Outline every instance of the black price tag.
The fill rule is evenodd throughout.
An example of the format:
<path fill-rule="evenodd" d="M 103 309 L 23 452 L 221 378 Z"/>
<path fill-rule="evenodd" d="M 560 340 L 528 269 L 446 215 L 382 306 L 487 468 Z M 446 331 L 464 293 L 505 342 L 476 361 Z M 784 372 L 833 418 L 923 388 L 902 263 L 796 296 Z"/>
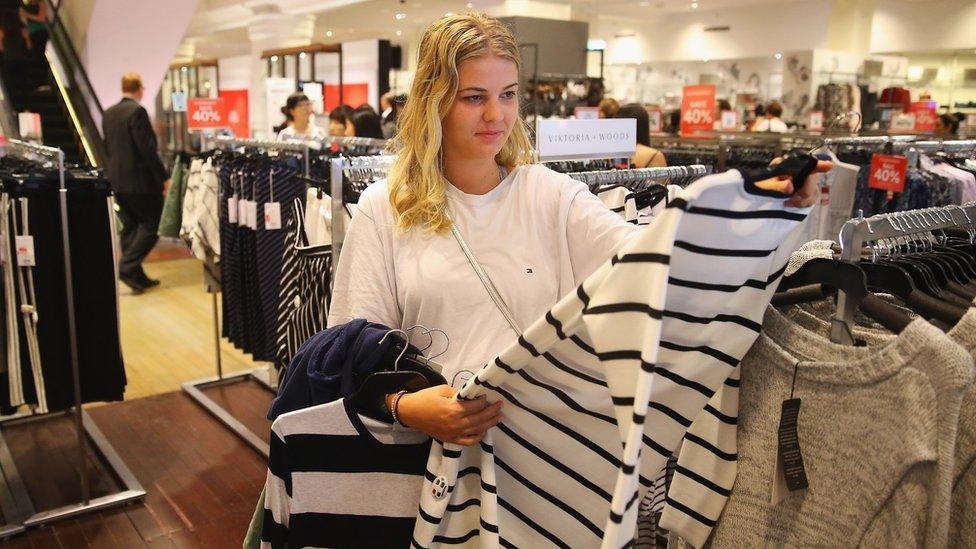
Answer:
<path fill-rule="evenodd" d="M 779 468 L 782 472 L 786 487 L 791 492 L 807 489 L 808 485 L 808 480 L 806 475 L 800 447 L 797 428 L 801 399 L 797 398 L 792 398 L 783 402 L 778 433 L 778 452 Z"/>

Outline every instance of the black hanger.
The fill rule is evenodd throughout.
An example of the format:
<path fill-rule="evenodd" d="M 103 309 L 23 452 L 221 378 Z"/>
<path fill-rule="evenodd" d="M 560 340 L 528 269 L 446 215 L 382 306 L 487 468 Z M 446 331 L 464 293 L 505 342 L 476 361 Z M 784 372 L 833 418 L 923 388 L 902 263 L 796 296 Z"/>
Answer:
<path fill-rule="evenodd" d="M 934 318 L 950 324 L 956 324 L 966 312 L 964 308 L 941 301 L 917 289 L 911 276 L 902 266 L 889 262 L 869 262 L 863 261 L 859 264 L 867 276 L 867 285 L 870 291 L 889 293 L 894 295 L 903 301 L 910 309 L 927 318 Z"/>
<path fill-rule="evenodd" d="M 911 322 L 911 318 L 899 309 L 869 293 L 865 272 L 858 265 L 826 258 L 818 258 L 805 262 L 799 270 L 782 280 L 772 301 L 773 305 L 785 305 L 819 300 L 831 293 L 826 288 L 843 291 L 848 299 L 852 300 L 861 311 L 894 333 L 899 333 Z M 785 295 L 777 299 L 780 293 L 786 291 Z"/>
<path fill-rule="evenodd" d="M 438 373 L 434 371 L 420 355 L 420 351 L 408 344 L 405 338 L 400 338 L 391 344 L 379 362 L 380 371 L 369 374 L 358 386 L 356 393 L 349 398 L 355 409 L 363 415 L 383 422 L 392 422 L 392 416 L 386 407 L 385 396 L 403 390 L 414 392 L 436 385 L 446 384 L 446 380 Z M 401 330 L 391 330 L 380 340 L 380 344 L 384 343 L 385 339 L 395 332 L 406 333 Z"/>

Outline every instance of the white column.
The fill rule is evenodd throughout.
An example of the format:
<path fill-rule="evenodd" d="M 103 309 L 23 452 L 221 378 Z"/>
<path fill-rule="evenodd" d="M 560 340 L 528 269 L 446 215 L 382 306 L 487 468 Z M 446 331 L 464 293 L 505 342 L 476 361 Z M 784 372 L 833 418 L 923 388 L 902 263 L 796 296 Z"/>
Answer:
<path fill-rule="evenodd" d="M 270 125 L 278 124 L 279 120 L 268 120 L 265 87 L 267 61 L 261 58 L 262 51 L 271 49 L 301 46 L 310 44 L 313 35 L 315 19 L 314 15 L 298 15 L 282 13 L 276 4 L 268 0 L 251 0 L 244 3 L 254 14 L 248 24 L 252 64 L 249 97 L 250 123 L 253 137 L 260 139 L 270 137 L 267 132 Z"/>

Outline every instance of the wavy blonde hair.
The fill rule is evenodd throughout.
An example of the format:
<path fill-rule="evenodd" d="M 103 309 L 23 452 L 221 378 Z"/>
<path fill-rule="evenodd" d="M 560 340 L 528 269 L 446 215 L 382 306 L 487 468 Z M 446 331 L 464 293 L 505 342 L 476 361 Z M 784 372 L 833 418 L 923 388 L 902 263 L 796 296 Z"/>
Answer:
<path fill-rule="evenodd" d="M 388 175 L 389 198 L 394 211 L 397 230 L 401 232 L 421 226 L 427 234 L 443 233 L 451 229 L 451 222 L 446 210 L 446 190 L 449 183 L 444 175 L 442 163 L 442 121 L 455 100 L 459 84 L 458 66 L 465 61 L 482 56 L 493 55 L 512 61 L 521 70 L 521 61 L 517 43 L 511 32 L 503 23 L 484 14 L 471 13 L 444 17 L 427 28 L 420 44 L 418 64 L 407 102 L 398 122 L 398 130 L 393 142 L 398 156 Z M 495 160 L 509 170 L 532 161 L 531 145 L 524 122 L 519 116 L 512 131 Z"/>

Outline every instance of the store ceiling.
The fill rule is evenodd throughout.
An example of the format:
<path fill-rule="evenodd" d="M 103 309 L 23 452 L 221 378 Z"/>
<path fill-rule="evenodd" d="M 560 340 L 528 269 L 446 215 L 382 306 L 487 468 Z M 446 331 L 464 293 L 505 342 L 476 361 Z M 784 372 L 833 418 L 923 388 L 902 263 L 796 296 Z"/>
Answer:
<path fill-rule="evenodd" d="M 187 34 L 187 42 L 198 57 L 217 57 L 247 54 L 250 50 L 247 28 L 252 8 L 274 6 L 286 13 L 316 14 L 316 23 L 313 42 L 327 43 L 372 38 L 388 39 L 394 42 L 418 32 L 435 19 L 448 12 L 461 12 L 469 9 L 484 10 L 501 4 L 503 0 L 376 0 L 277 0 L 273 2 L 257 0 L 201 0 L 197 13 Z M 674 14 L 699 12 L 706 13 L 721 9 L 746 9 L 780 5 L 785 1 L 802 1 L 798 0 L 610 0 L 545 0 L 573 6 L 574 18 L 585 20 L 602 18 L 657 21 Z M 406 16 L 397 20 L 398 12 Z"/>

